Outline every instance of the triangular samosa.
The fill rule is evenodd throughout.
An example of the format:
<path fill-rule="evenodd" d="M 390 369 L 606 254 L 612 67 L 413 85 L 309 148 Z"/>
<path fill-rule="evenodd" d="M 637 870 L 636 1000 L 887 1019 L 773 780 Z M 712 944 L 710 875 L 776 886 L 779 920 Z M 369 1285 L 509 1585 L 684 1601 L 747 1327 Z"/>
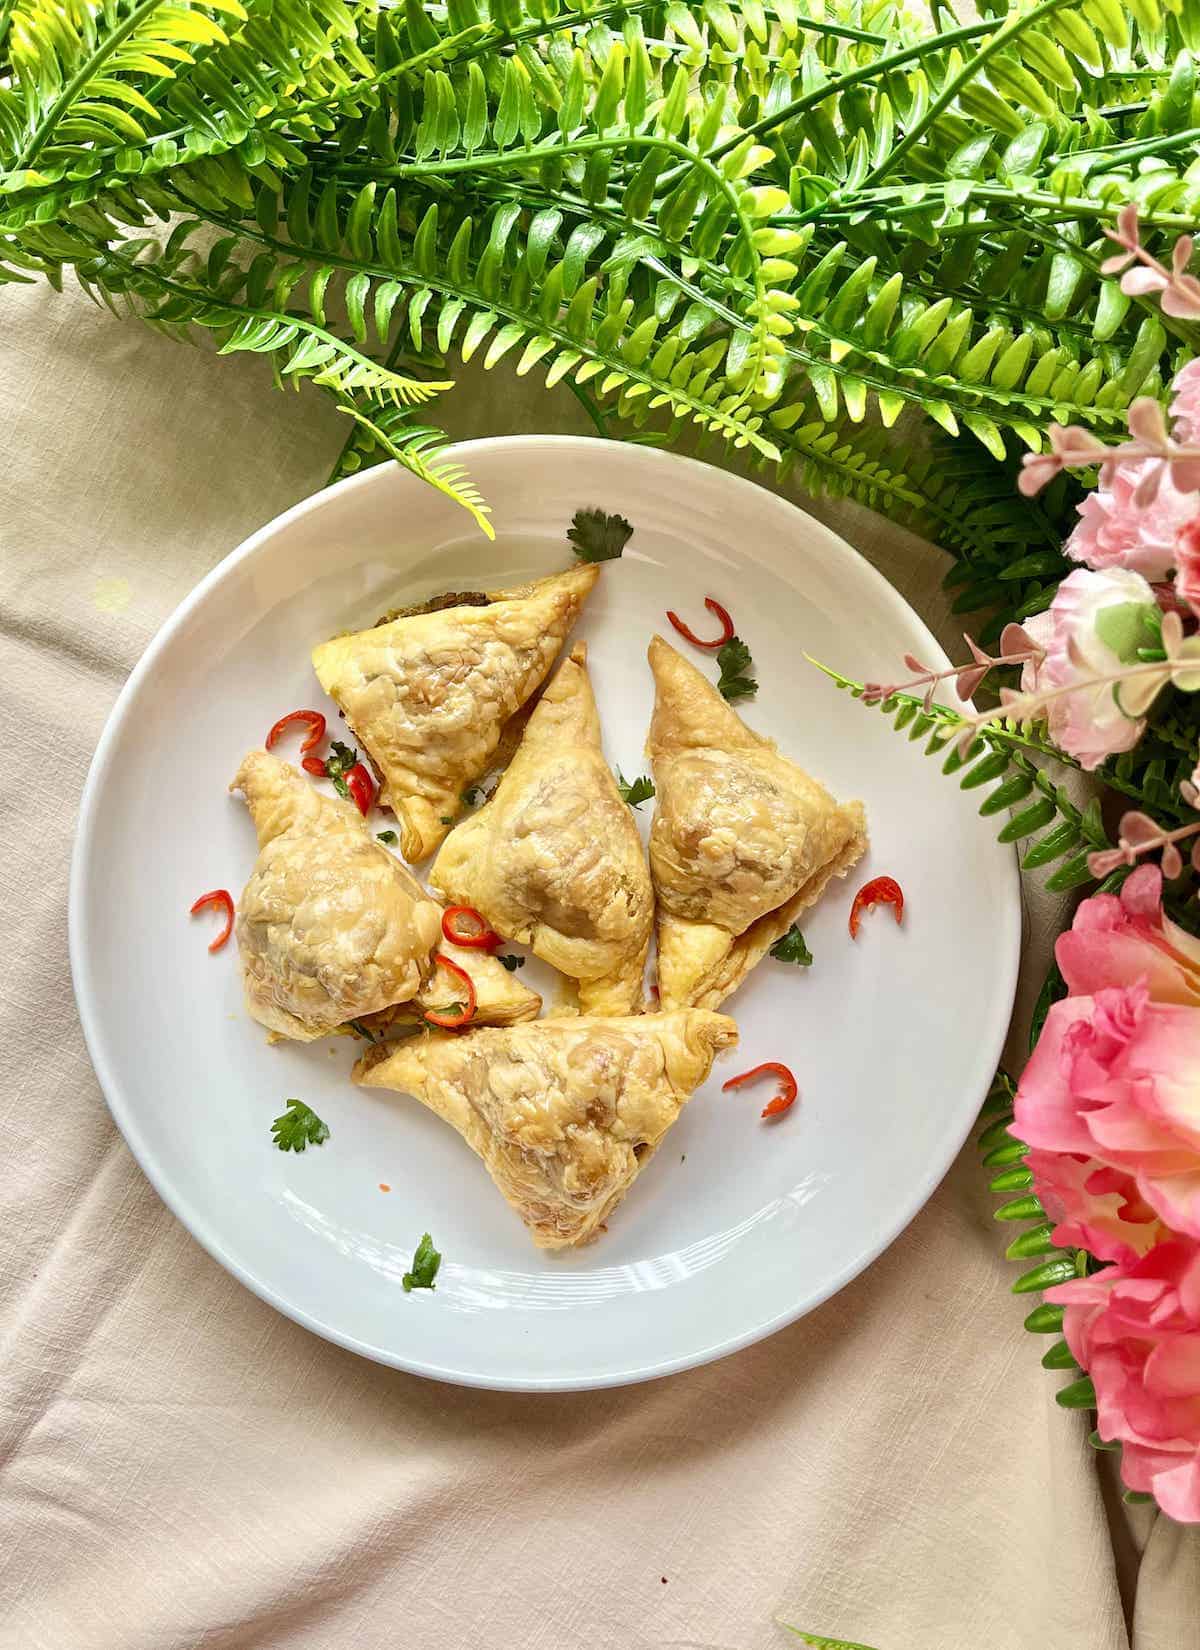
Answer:
<path fill-rule="evenodd" d="M 430 870 L 430 883 L 450 901 L 475 908 L 498 933 L 532 947 L 535 954 L 578 982 L 582 1014 L 630 1014 L 641 1007 L 645 961 L 653 926 L 654 895 L 637 825 L 603 756 L 599 718 L 586 666 L 586 649 L 578 643 L 550 682 L 532 713 L 517 751 L 490 800 L 449 835 Z"/>
<path fill-rule="evenodd" d="M 508 724 L 543 682 L 599 573 L 596 564 L 581 564 L 561 573 L 508 590 L 488 592 L 480 605 L 461 604 L 399 617 L 319 645 L 312 654 L 315 672 L 369 757 L 381 781 L 379 801 L 396 812 L 404 858 L 415 864 L 434 852 L 463 806 L 462 792 L 489 770 Z"/>
<path fill-rule="evenodd" d="M 354 803 L 323 794 L 290 765 L 259 749 L 246 755 L 229 789 L 243 793 L 257 833 L 259 854 L 238 906 L 236 932 L 248 1008 L 253 1018 L 279 1036 L 309 1041 L 333 1032 L 344 1023 L 414 996 L 429 973 L 431 953 L 441 938 L 441 911 L 401 863 L 373 838 Z"/>
<path fill-rule="evenodd" d="M 748 728 L 703 674 L 658 636 L 648 650 L 656 685 L 656 701 L 647 744 L 656 788 L 656 809 L 651 832 L 650 861 L 657 901 L 658 981 L 663 1009 L 690 1006 L 717 1008 L 799 916 L 819 898 L 831 878 L 846 875 L 867 847 L 865 816 L 860 802 L 839 805 L 821 785 L 779 752 L 773 742 Z"/>
<path fill-rule="evenodd" d="M 731 1018 L 701 1010 L 620 1018 L 576 1017 L 460 1034 L 429 1033 L 388 1048 L 371 1049 L 353 1068 L 358 1084 L 411 1094 L 455 1128 L 478 1155 L 540 1248 L 562 1248 L 588 1242 L 622 1199 L 694 1090 L 707 1078 L 715 1054 L 736 1044 L 738 1031 Z"/>

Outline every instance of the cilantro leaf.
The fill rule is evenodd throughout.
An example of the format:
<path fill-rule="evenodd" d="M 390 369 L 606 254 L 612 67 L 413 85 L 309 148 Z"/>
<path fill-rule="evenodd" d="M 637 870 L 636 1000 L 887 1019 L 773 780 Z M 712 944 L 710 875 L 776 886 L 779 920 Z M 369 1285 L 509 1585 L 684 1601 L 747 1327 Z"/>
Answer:
<path fill-rule="evenodd" d="M 373 1034 L 360 1019 L 351 1019 L 347 1023 L 355 1035 L 370 1042 L 376 1041 Z"/>
<path fill-rule="evenodd" d="M 286 1103 L 288 1109 L 273 1121 L 271 1128 L 277 1147 L 283 1151 L 304 1152 L 309 1145 L 322 1145 L 330 1136 L 329 1127 L 307 1105 L 294 1098 L 289 1098 Z"/>
<path fill-rule="evenodd" d="M 757 694 L 758 682 L 746 672 L 754 668 L 749 649 L 743 641 L 735 635 L 718 652 L 717 661 L 721 674 L 717 685 L 722 696 L 728 701 Z"/>
<path fill-rule="evenodd" d="M 337 794 L 344 798 L 349 798 L 350 792 L 343 776 L 360 761 L 357 750 L 340 741 L 334 740 L 331 744 L 330 753 L 326 760 L 325 767 L 326 777 L 331 781 Z"/>
<path fill-rule="evenodd" d="M 524 966 L 526 959 L 518 954 L 499 954 L 496 958 L 510 973 Z"/>
<path fill-rule="evenodd" d="M 812 964 L 813 958 L 808 948 L 801 930 L 798 924 L 793 924 L 785 935 L 770 947 L 770 955 L 780 961 L 806 967 Z"/>
<path fill-rule="evenodd" d="M 416 1248 L 411 1269 L 402 1276 L 402 1284 L 405 1292 L 411 1292 L 414 1288 L 434 1289 L 436 1276 L 441 1264 L 442 1256 L 434 1247 L 430 1234 L 425 1232 Z"/>
<path fill-rule="evenodd" d="M 461 800 L 466 807 L 473 807 L 482 795 L 482 788 L 477 785 L 471 785 L 462 791 L 461 796 Z"/>
<path fill-rule="evenodd" d="M 388 829 L 377 833 L 376 832 L 377 840 L 391 846 L 396 846 L 398 843 L 398 835 L 394 830 Z"/>
<path fill-rule="evenodd" d="M 631 783 L 626 781 L 618 768 L 616 777 L 618 789 L 623 800 L 633 809 L 638 809 L 641 803 L 654 797 L 656 793 L 654 784 L 648 776 L 641 776 Z"/>
<path fill-rule="evenodd" d="M 610 515 L 598 509 L 576 511 L 567 535 L 579 560 L 592 563 L 618 558 L 634 530 L 628 520 L 618 514 Z"/>

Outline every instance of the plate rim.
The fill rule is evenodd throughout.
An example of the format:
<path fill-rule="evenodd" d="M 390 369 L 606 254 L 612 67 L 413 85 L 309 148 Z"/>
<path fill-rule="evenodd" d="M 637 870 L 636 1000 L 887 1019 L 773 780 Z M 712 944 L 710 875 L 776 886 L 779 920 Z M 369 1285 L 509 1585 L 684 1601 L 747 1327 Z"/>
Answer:
<path fill-rule="evenodd" d="M 170 1213 L 214 1260 L 259 1299 L 322 1339 L 380 1364 L 421 1377 L 482 1390 L 546 1393 L 603 1389 L 638 1384 L 702 1366 L 768 1338 L 818 1308 L 875 1262 L 924 1209 L 963 1148 L 1000 1057 L 1014 1008 L 1020 965 L 1022 922 L 1021 882 L 1015 847 L 1009 852 L 1005 932 L 994 937 L 999 977 L 986 1032 L 976 1047 L 989 1055 L 974 1109 L 946 1135 L 953 1148 L 932 1158 L 919 1182 L 910 1180 L 905 1212 L 856 1254 L 813 1296 L 743 1330 L 672 1358 L 595 1374 L 490 1376 L 476 1370 L 451 1368 L 362 1340 L 292 1302 L 233 1255 L 205 1217 L 160 1169 L 102 1047 L 99 1012 L 92 1001 L 85 913 L 85 863 L 96 814 L 112 761 L 111 753 L 146 679 L 194 611 L 240 564 L 254 556 L 264 542 L 336 496 L 378 484 L 384 475 L 408 472 L 392 460 L 315 491 L 257 528 L 229 552 L 184 596 L 153 635 L 122 686 L 106 718 L 81 793 L 71 857 L 68 892 L 68 949 L 73 991 L 87 1051 L 109 1113 L 141 1171 Z M 644 464 L 718 472 L 734 492 L 747 489 L 771 499 L 837 542 L 886 607 L 907 625 L 915 624 L 928 657 L 939 670 L 952 664 L 918 612 L 859 550 L 791 499 L 716 464 L 666 449 L 590 436 L 530 433 L 479 438 L 452 444 L 446 457 L 466 463 L 495 451 L 552 447 L 620 452 Z"/>

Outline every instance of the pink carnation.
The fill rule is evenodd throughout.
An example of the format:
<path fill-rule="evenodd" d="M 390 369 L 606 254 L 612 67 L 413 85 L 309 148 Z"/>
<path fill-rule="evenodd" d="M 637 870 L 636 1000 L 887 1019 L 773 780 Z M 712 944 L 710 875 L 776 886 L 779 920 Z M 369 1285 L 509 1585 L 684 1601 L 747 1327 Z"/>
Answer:
<path fill-rule="evenodd" d="M 1090 771 L 1110 755 L 1133 748 L 1146 725 L 1141 715 L 1126 715 L 1107 678 L 1127 664 L 1099 635 L 1095 623 L 1106 607 L 1137 605 L 1156 606 L 1153 590 L 1140 572 L 1114 567 L 1099 571 L 1077 569 L 1061 582 L 1049 609 L 1025 621 L 1023 629 L 1046 656 L 1038 664 L 1025 664 L 1021 681 L 1021 693 L 1071 688 L 1078 683 L 1077 691 L 1061 692 L 1045 706 L 1049 731 L 1057 743 Z M 1125 701 L 1146 706 L 1160 684 L 1156 677 L 1140 677 L 1141 698 L 1127 692 Z"/>
<path fill-rule="evenodd" d="M 1200 613 L 1200 519 L 1184 527 L 1178 534 L 1176 549 L 1176 559 L 1177 575 L 1174 589 L 1190 606 L 1194 612 Z"/>
<path fill-rule="evenodd" d="M 1141 1257 L 1047 1290 L 1047 1300 L 1065 1306 L 1064 1329 L 1072 1354 L 1091 1375 L 1097 1394 L 1098 1430 L 1103 1438 L 1122 1442 L 1122 1477 L 1131 1489 L 1151 1493 L 1165 1513 L 1181 1522 L 1200 1522 L 1200 1249 L 1191 1243 L 1163 1242 Z"/>
<path fill-rule="evenodd" d="M 1181 493 L 1173 484 L 1168 473 L 1164 474 L 1153 501 L 1141 508 L 1134 501 L 1135 493 L 1157 458 L 1106 466 L 1099 486 L 1079 505 L 1079 521 L 1063 546 L 1066 555 L 1095 569 L 1118 567 L 1136 570 L 1150 579 L 1161 579 L 1175 566 L 1177 533 L 1187 522 L 1200 519 L 1200 499 L 1193 493 Z"/>
<path fill-rule="evenodd" d="M 1129 986 L 1145 981 L 1152 1002 L 1200 1006 L 1200 942 L 1165 917 L 1162 908 L 1162 873 L 1156 865 L 1143 865 L 1131 872 L 1118 894 L 1098 894 L 1080 903 L 1071 930 L 1059 937 L 1055 950 L 1056 960 L 1072 995 L 1094 995 L 1107 986 Z"/>
<path fill-rule="evenodd" d="M 1139 1197 L 1172 1231 L 1200 1237 L 1200 1009 L 1172 1003 L 1152 1003 L 1145 982 L 1129 987 L 1108 987 L 1091 996 L 1071 997 L 1053 1007 L 1018 1088 L 1013 1132 L 1034 1149 L 1076 1155 L 1129 1173 Z M 1139 1234 L 1125 1234 L 1127 1248 L 1138 1251 L 1145 1246 Z"/>

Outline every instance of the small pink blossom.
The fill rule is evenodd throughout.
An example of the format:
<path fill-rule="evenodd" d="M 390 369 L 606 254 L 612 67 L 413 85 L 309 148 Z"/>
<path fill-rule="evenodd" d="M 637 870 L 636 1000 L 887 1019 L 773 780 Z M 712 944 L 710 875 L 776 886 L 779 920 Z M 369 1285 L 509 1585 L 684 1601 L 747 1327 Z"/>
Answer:
<path fill-rule="evenodd" d="M 1035 1051 L 1021 1079 L 1016 1100 L 1014 1133 L 1036 1151 L 1077 1155 L 1130 1175 L 1139 1197 L 1174 1232 L 1200 1238 L 1200 1009 L 1173 1002 L 1154 1003 L 1144 980 L 1132 986 L 1108 986 L 1090 996 L 1072 996 L 1052 1007 Z M 1139 1248 L 1131 1235 L 1127 1247 Z"/>
<path fill-rule="evenodd" d="M 1183 526 L 1177 534 L 1175 556 L 1177 572 L 1175 591 L 1187 602 L 1194 612 L 1200 613 L 1200 518 Z"/>
<path fill-rule="evenodd" d="M 1108 466 L 1100 484 L 1079 507 L 1079 520 L 1063 547 L 1067 556 L 1098 570 L 1113 567 L 1132 569 L 1151 579 L 1161 579 L 1175 566 L 1177 534 L 1188 523 L 1200 524 L 1200 502 L 1194 494 L 1181 494 L 1154 458 Z M 1159 484 L 1155 498 L 1143 507 L 1135 498 L 1152 465 L 1158 465 Z"/>
<path fill-rule="evenodd" d="M 1162 1242 L 1143 1255 L 1047 1290 L 1047 1300 L 1065 1306 L 1064 1332 L 1074 1357 L 1090 1375 L 1096 1390 L 1099 1435 L 1122 1443 L 1121 1475 L 1130 1489 L 1152 1494 L 1163 1511 L 1180 1522 L 1200 1523 L 1200 1250 L 1194 1243 Z"/>
<path fill-rule="evenodd" d="M 1109 677 L 1126 663 L 1096 632 L 1096 618 L 1105 607 L 1132 604 L 1155 606 L 1153 591 L 1144 576 L 1130 569 L 1111 567 L 1096 571 L 1078 569 L 1060 583 L 1050 609 L 1025 621 L 1025 633 L 1046 655 L 1042 661 L 1025 664 L 1021 681 L 1022 694 L 1079 686 L 1078 690 L 1061 693 L 1047 704 L 1046 715 L 1051 736 L 1089 771 L 1110 755 L 1133 748 L 1146 725 L 1140 714 L 1126 715 L 1113 692 L 1111 680 L 1095 686 L 1092 679 Z"/>

